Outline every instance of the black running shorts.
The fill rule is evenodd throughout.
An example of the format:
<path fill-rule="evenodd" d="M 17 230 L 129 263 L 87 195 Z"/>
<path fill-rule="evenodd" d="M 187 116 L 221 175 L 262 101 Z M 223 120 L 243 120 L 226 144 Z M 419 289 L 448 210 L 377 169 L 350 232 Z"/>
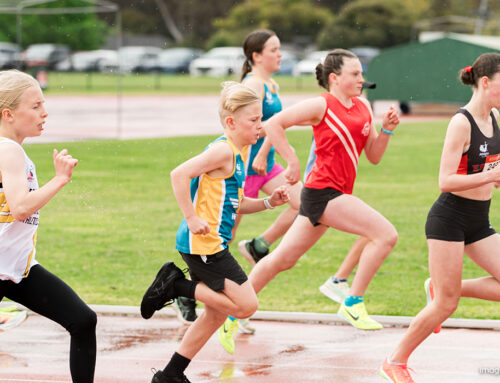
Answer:
<path fill-rule="evenodd" d="M 301 202 L 299 212 L 300 215 L 307 217 L 314 226 L 321 225 L 318 221 L 323 214 L 329 201 L 330 201 L 344 194 L 337 190 L 331 188 L 323 189 L 313 189 L 303 186 L 301 193 Z"/>
<path fill-rule="evenodd" d="M 453 242 L 463 242 L 467 245 L 478 241 L 496 233 L 495 229 L 491 225 L 489 221 L 489 209 L 491 200 L 483 201 L 469 199 L 457 196 L 451 193 L 442 193 L 431 208 L 428 215 L 425 227 L 425 231 L 427 239 L 435 239 Z"/>
<path fill-rule="evenodd" d="M 196 281 L 200 281 L 204 283 L 214 291 L 220 291 L 224 289 L 224 282 L 226 278 L 235 282 L 240 285 L 248 280 L 247 276 L 238 263 L 233 257 L 227 248 L 212 255 L 204 256 L 179 252 L 188 266 L 191 280 Z"/>

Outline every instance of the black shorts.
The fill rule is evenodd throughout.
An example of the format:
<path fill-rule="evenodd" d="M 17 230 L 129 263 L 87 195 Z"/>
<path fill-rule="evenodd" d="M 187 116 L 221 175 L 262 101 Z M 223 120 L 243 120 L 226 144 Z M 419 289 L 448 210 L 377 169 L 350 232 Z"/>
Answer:
<path fill-rule="evenodd" d="M 211 255 L 204 256 L 179 252 L 188 266 L 191 280 L 196 281 L 200 281 L 204 283 L 214 291 L 220 291 L 224 289 L 224 281 L 226 278 L 241 285 L 248 280 L 247 276 L 238 263 L 233 257 L 227 248 L 219 252 Z"/>
<path fill-rule="evenodd" d="M 425 231 L 427 239 L 435 239 L 453 242 L 463 242 L 467 245 L 485 238 L 496 233 L 489 221 L 489 209 L 491 200 L 483 201 L 469 199 L 457 196 L 451 193 L 442 193 L 431 208 L 428 215 L 425 227 Z"/>
<path fill-rule="evenodd" d="M 299 212 L 300 215 L 307 217 L 314 226 L 321 225 L 318 221 L 323 214 L 329 201 L 343 195 L 343 193 L 335 189 L 330 188 L 324 189 L 313 189 L 303 186 L 301 193 L 301 202 Z"/>

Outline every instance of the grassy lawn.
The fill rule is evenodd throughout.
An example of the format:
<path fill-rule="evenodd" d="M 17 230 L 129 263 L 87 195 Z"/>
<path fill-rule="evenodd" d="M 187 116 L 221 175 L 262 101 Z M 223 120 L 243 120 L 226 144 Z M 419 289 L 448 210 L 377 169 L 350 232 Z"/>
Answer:
<path fill-rule="evenodd" d="M 192 77 L 185 75 L 134 74 L 119 76 L 112 74 L 50 72 L 49 77 L 49 85 L 46 94 L 115 94 L 120 88 L 123 93 L 130 94 L 218 94 L 220 90 L 220 83 L 227 80 L 240 81 L 236 76 L 220 77 Z M 313 76 L 296 77 L 290 76 L 274 76 L 280 85 L 280 93 L 317 93 L 319 88 Z"/>
<path fill-rule="evenodd" d="M 67 147 L 72 155 L 80 160 L 72 181 L 42 210 L 37 257 L 44 266 L 64 279 L 89 303 L 138 305 L 143 293 L 161 265 L 169 259 L 184 266 L 174 247 L 176 231 L 182 217 L 171 190 L 169 173 L 176 165 L 200 152 L 213 136 L 126 141 L 88 141 L 63 144 L 29 145 L 25 149 L 36 164 L 40 183 L 44 184 L 53 175 L 51 149 Z M 372 282 L 366 296 L 369 312 L 374 314 L 415 315 L 425 303 L 423 284 L 428 275 L 426 243 L 424 233 L 424 224 L 428 210 L 439 193 L 437 179 L 440 154 L 445 131 L 445 123 L 403 124 L 398 129 L 381 164 L 373 166 L 362 157 L 354 193 L 385 215 L 398 229 L 400 240 Z M 356 237 L 330 230 L 300 261 L 295 268 L 278 276 L 259 296 L 261 310 L 336 312 L 338 306 L 319 293 L 318 288 L 340 264 Z M 242 220 L 236 241 L 259 234 L 273 221 L 281 210 L 277 209 L 247 216 Z M 463 299 L 455 316 L 473 318 L 500 318 L 500 305 L 468 299 Z M 311 131 L 290 131 L 288 135 L 304 165 L 311 140 Z M 467 259 L 464 266 L 464 278 L 480 276 L 485 274 Z M 500 229 L 497 202 L 492 207 L 492 224 Z M 248 273 L 249 268 L 233 244 L 232 251 Z"/>

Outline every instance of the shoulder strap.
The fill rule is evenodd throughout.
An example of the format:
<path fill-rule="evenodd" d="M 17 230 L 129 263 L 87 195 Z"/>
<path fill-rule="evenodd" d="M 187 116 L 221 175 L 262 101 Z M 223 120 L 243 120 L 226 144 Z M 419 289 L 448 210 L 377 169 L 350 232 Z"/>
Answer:
<path fill-rule="evenodd" d="M 457 112 L 457 114 L 460 113 L 464 115 L 468 120 L 471 126 L 471 128 L 475 129 L 479 129 L 473 117 L 470 113 L 470 112 L 463 108 L 460 108 Z"/>

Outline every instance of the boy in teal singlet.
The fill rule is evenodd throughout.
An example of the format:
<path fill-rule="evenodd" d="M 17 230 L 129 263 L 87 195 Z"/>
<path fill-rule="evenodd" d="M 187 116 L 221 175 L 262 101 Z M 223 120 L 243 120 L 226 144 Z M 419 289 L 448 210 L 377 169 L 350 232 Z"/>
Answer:
<path fill-rule="evenodd" d="M 187 280 L 181 270 L 171 262 L 165 263 L 144 295 L 141 305 L 141 315 L 148 320 L 154 313 L 179 296 L 196 299 L 204 303 L 205 309 L 187 331 L 177 350 L 165 368 L 155 373 L 151 383 L 189 383 L 184 372 L 191 360 L 230 314 L 240 318 L 246 318 L 252 315 L 258 307 L 255 293 L 245 274 L 228 250 L 228 244 L 236 215 L 252 213 L 282 205 L 288 201 L 288 191 L 285 186 L 277 187 L 269 198 L 254 199 L 243 196 L 245 169 L 241 151 L 244 146 L 257 142 L 261 129 L 262 107 L 260 99 L 252 90 L 236 82 L 226 82 L 222 92 L 219 113 L 225 134 L 212 142 L 204 152 L 179 165 L 171 174 L 172 186 L 184 218 L 179 227 L 177 234 L 176 247 L 189 267 L 191 280 Z"/>

